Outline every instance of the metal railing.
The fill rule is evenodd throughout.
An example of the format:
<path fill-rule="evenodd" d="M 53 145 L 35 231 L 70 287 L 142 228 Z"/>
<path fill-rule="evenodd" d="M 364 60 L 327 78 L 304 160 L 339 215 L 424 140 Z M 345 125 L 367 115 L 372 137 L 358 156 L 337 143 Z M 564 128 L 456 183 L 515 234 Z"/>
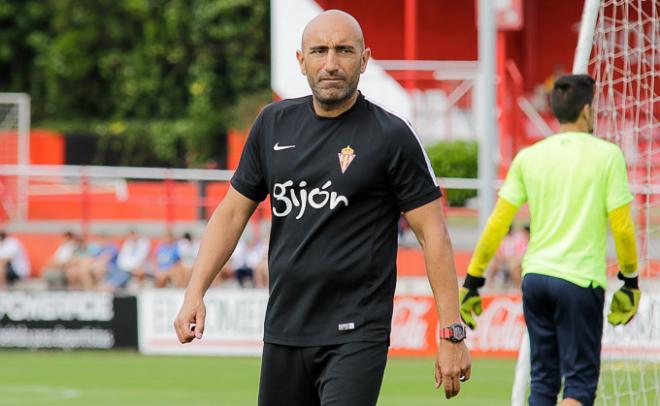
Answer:
<path fill-rule="evenodd" d="M 50 165 L 0 165 L 0 222 L 19 222 L 23 223 L 57 221 L 80 222 L 82 231 L 87 229 L 89 222 L 108 221 L 141 221 L 162 222 L 169 226 L 176 222 L 205 222 L 225 194 L 234 171 L 225 170 L 90 166 Z M 479 189 L 479 179 L 437 178 L 442 189 Z M 27 208 L 23 213 L 15 210 L 18 203 Z M 15 187 L 20 181 L 28 185 L 24 190 Z M 259 209 L 263 215 L 269 215 L 263 204 Z M 500 182 L 495 182 L 494 188 L 499 187 Z M 469 211 L 476 216 L 477 210 Z"/>

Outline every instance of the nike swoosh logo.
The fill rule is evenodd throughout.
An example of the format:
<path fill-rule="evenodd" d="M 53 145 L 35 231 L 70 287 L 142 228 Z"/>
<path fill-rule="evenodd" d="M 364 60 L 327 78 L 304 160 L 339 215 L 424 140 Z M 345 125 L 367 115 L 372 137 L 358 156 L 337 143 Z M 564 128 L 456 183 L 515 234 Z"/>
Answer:
<path fill-rule="evenodd" d="M 295 148 L 295 145 L 293 145 L 279 146 L 279 143 L 276 143 L 273 148 L 276 151 L 284 150 L 286 149 Z"/>

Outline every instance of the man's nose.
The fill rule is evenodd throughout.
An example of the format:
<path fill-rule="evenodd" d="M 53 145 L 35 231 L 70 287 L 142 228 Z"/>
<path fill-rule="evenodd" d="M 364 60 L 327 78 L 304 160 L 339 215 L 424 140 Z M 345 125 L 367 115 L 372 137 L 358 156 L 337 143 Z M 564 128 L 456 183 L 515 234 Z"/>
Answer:
<path fill-rule="evenodd" d="M 335 73 L 338 69 L 339 68 L 338 64 L 337 55 L 335 51 L 331 49 L 331 50 L 328 51 L 326 58 L 325 65 L 324 69 L 330 74 L 331 74 Z"/>

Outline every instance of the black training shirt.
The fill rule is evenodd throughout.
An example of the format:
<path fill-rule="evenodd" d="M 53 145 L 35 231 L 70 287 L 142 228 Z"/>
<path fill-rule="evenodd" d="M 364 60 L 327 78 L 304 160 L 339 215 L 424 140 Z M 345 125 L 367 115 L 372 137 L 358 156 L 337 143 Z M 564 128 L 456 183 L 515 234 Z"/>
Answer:
<path fill-rule="evenodd" d="M 416 135 L 406 121 L 367 100 L 360 94 L 353 108 L 334 118 L 319 117 L 314 113 L 311 96 L 277 102 L 266 107 L 257 118 L 252 128 L 231 184 L 241 194 L 254 201 L 261 201 L 271 194 L 272 223 L 269 252 L 270 297 L 266 314 L 264 342 L 298 346 L 317 346 L 359 341 L 389 341 L 396 276 L 397 226 L 400 213 L 411 210 L 437 199 L 441 195 L 427 157 Z"/>

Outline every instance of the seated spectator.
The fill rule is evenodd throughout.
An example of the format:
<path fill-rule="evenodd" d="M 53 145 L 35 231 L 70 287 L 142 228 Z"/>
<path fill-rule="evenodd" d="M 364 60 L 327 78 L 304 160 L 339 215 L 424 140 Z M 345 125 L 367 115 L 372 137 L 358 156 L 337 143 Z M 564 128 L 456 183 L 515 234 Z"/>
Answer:
<path fill-rule="evenodd" d="M 186 279 L 185 279 L 177 242 L 172 234 L 169 230 L 163 239 L 156 248 L 154 273 L 155 285 L 158 289 L 164 287 L 170 282 L 177 287 L 185 287 Z"/>
<path fill-rule="evenodd" d="M 255 272 L 259 266 L 263 266 L 262 262 L 268 247 L 256 237 L 248 238 L 241 238 L 238 243 L 229 262 L 230 268 L 241 287 L 256 287 Z"/>
<path fill-rule="evenodd" d="M 0 289 L 3 289 L 21 279 L 27 278 L 31 272 L 30 263 L 22 243 L 17 239 L 8 235 L 4 230 L 0 230 Z"/>
<path fill-rule="evenodd" d="M 71 267 L 66 271 L 67 282 L 70 288 L 81 288 L 85 290 L 91 290 L 96 289 L 105 278 L 110 269 L 116 269 L 117 265 L 118 249 L 116 244 L 105 235 L 101 235 L 88 242 L 85 252 L 77 262 L 76 266 Z"/>
<path fill-rule="evenodd" d="M 509 283 L 516 287 L 520 287 L 521 275 L 521 266 L 524 255 L 527 249 L 529 238 L 529 227 L 525 226 L 522 230 L 516 231 L 511 227 L 502 242 L 491 264 L 491 276 L 493 281 L 497 281 L 503 283 Z"/>
<path fill-rule="evenodd" d="M 82 240 L 71 232 L 68 231 L 63 234 L 63 240 L 56 250 L 52 257 L 44 267 L 42 274 L 47 283 L 49 288 L 54 289 L 63 289 L 67 283 L 66 273 L 69 268 L 76 266 L 83 248 Z"/>
<path fill-rule="evenodd" d="M 200 242 L 197 240 L 193 240 L 191 233 L 187 232 L 177 241 L 177 246 L 184 280 L 182 288 L 186 286 L 190 277 L 195 260 L 199 250 Z"/>
<path fill-rule="evenodd" d="M 403 238 L 406 231 L 410 229 L 410 227 L 403 214 L 401 214 L 398 223 L 398 232 L 399 242 Z"/>
<path fill-rule="evenodd" d="M 122 245 L 117 258 L 117 266 L 109 269 L 104 282 L 100 289 L 104 291 L 112 292 L 125 287 L 133 276 L 142 283 L 144 279 L 146 269 L 145 268 L 148 259 L 150 248 L 150 241 L 145 237 L 141 237 L 132 229 L 127 238 Z"/>

